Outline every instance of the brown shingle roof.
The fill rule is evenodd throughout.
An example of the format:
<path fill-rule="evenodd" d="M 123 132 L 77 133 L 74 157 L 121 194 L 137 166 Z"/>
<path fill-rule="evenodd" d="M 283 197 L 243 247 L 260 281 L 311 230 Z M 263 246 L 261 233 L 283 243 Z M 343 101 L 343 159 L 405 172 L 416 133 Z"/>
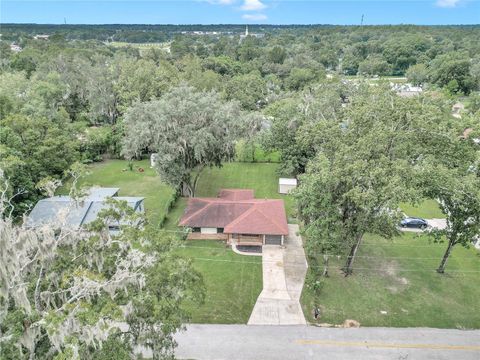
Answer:
<path fill-rule="evenodd" d="M 253 190 L 233 189 L 224 189 L 220 191 L 218 198 L 190 198 L 187 207 L 179 223 L 180 226 L 199 227 L 209 227 L 224 228 L 224 233 L 260 234 L 277 235 L 288 235 L 288 228 L 283 200 L 261 199 L 253 199 Z"/>

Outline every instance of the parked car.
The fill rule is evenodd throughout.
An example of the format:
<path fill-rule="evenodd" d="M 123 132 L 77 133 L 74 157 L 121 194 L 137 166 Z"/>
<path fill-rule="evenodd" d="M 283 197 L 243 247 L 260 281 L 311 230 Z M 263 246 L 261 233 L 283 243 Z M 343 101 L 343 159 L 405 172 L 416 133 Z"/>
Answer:
<path fill-rule="evenodd" d="M 421 218 L 406 217 L 401 221 L 400 226 L 404 228 L 415 228 L 426 229 L 428 226 L 428 222 L 425 220 Z"/>

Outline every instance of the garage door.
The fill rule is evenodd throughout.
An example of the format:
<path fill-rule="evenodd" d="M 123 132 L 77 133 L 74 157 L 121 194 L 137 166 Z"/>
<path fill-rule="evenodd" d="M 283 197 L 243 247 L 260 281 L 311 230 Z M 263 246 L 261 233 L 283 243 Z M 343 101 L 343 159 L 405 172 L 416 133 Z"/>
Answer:
<path fill-rule="evenodd" d="M 281 235 L 266 235 L 265 238 L 265 244 L 268 245 L 281 245 Z"/>

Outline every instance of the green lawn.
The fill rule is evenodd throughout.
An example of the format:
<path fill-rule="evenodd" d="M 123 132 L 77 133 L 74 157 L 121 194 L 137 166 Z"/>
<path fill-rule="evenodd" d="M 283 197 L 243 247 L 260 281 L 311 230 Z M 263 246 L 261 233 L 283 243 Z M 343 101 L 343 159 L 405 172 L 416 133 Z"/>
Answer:
<path fill-rule="evenodd" d="M 316 304 L 322 309 L 321 323 L 341 324 L 347 319 L 358 320 L 362 326 L 410 327 L 461 328 L 480 328 L 480 314 L 479 310 L 480 288 L 479 284 L 480 268 L 480 253 L 473 248 L 467 249 L 459 247 L 454 248 L 452 255 L 447 264 L 447 273 L 443 275 L 437 274 L 434 270 L 438 265 L 445 249 L 445 244 L 431 244 L 425 235 L 417 236 L 413 233 L 406 233 L 391 241 L 371 235 L 367 236 L 359 251 L 353 276 L 345 278 L 339 269 L 343 264 L 344 259 L 332 260 L 330 276 L 325 282 L 318 298 L 315 297 L 309 288 L 305 287 L 302 296 L 302 303 L 305 314 L 313 323 L 312 310 Z"/>
<path fill-rule="evenodd" d="M 417 217 L 428 219 L 437 218 L 445 218 L 445 215 L 441 211 L 438 202 L 434 200 L 430 199 L 426 199 L 415 206 L 405 203 L 401 204 L 401 208 L 408 216 Z"/>
<path fill-rule="evenodd" d="M 193 265 L 203 276 L 206 287 L 206 297 L 204 305 L 188 304 L 187 308 L 192 312 L 192 323 L 247 323 L 257 298 L 262 289 L 262 257 L 238 255 L 225 246 L 223 242 L 211 240 L 186 241 L 186 247 L 178 250 L 180 254 L 193 259 Z"/>
<path fill-rule="evenodd" d="M 145 203 L 146 213 L 148 217 L 154 224 L 158 222 L 165 213 L 165 205 L 167 201 L 173 193 L 172 188 L 162 183 L 159 177 L 150 166 L 149 160 L 134 161 L 133 171 L 128 170 L 128 162 L 124 160 L 110 160 L 93 164 L 88 167 L 90 174 L 80 181 L 80 185 L 92 186 L 115 187 L 120 187 L 119 196 L 141 196 L 145 197 Z M 143 168 L 144 172 L 137 171 L 139 167 Z M 65 193 L 66 189 L 64 188 L 59 191 Z"/>

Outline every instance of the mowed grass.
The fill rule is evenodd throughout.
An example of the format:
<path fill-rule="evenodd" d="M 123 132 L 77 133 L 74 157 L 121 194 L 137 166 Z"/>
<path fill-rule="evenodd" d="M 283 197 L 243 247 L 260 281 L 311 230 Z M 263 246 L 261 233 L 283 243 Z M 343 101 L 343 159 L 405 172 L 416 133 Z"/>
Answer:
<path fill-rule="evenodd" d="M 163 183 L 160 178 L 152 168 L 151 170 L 149 160 L 133 161 L 133 171 L 128 170 L 128 162 L 124 160 L 109 160 L 103 162 L 91 164 L 88 168 L 90 174 L 80 180 L 80 185 L 85 186 L 120 187 L 119 196 L 134 196 L 145 197 L 145 202 L 146 214 L 148 218 L 153 224 L 157 224 L 166 211 L 165 205 L 167 201 L 173 193 L 173 189 L 169 186 Z M 64 193 L 68 192 L 68 184 L 59 192 Z M 145 169 L 140 173 L 139 168 Z"/>
<path fill-rule="evenodd" d="M 179 254 L 192 259 L 194 268 L 198 270 L 203 276 L 206 289 L 206 299 L 203 305 L 191 303 L 186 305 L 192 316 L 191 323 L 247 323 L 257 298 L 262 289 L 262 262 L 261 257 L 253 256 L 244 256 L 236 254 L 230 249 L 225 247 L 225 242 L 210 240 L 185 241 L 185 247 L 178 250 Z"/>
<path fill-rule="evenodd" d="M 445 251 L 446 244 L 436 244 L 429 242 L 427 236 L 413 233 L 405 233 L 391 241 L 372 235 L 366 236 L 364 243 L 360 248 L 354 266 L 354 275 L 346 278 L 339 270 L 345 259 L 332 259 L 330 277 L 325 280 L 320 295 L 316 298 L 310 289 L 306 286 L 302 295 L 302 304 L 306 317 L 312 322 L 340 324 L 347 319 L 355 319 L 363 326 L 410 327 L 457 328 L 480 328 L 480 252 L 472 248 L 455 247 L 447 264 L 446 273 L 442 275 L 435 272 Z M 322 314 L 320 320 L 314 320 L 312 314 L 314 306 L 320 306 Z"/>
<path fill-rule="evenodd" d="M 422 201 L 418 204 L 414 205 L 406 203 L 401 203 L 400 207 L 406 215 L 413 217 L 418 217 L 427 219 L 438 218 L 445 218 L 445 216 L 442 212 L 439 206 L 438 202 L 432 199 L 427 199 Z"/>

